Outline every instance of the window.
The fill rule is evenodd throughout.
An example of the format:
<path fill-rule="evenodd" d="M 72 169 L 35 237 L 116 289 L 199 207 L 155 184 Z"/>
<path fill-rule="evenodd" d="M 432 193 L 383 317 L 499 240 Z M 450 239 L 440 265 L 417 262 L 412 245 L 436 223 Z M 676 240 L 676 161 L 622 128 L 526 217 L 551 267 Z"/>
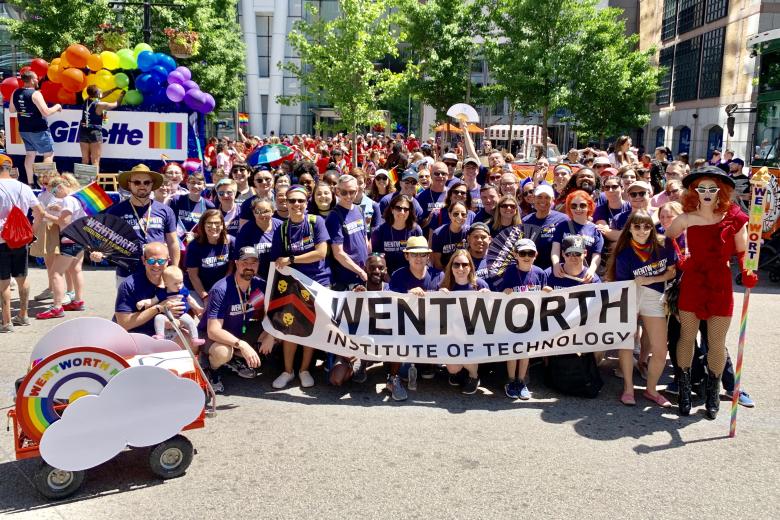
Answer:
<path fill-rule="evenodd" d="M 671 89 L 675 47 L 671 46 L 660 51 L 659 66 L 665 68 L 665 72 L 660 81 L 660 88 L 656 96 L 656 104 L 661 105 L 668 105 L 671 100 Z"/>
<path fill-rule="evenodd" d="M 665 142 L 665 129 L 661 127 L 659 127 L 656 131 L 656 137 L 655 146 L 657 147 L 664 146 Z"/>
<path fill-rule="evenodd" d="M 720 28 L 709 32 L 703 35 L 701 66 L 701 73 L 699 98 L 717 97 L 720 93 L 725 35 L 725 27 Z"/>
<path fill-rule="evenodd" d="M 268 15 L 259 15 L 256 17 L 257 31 L 257 40 L 259 67 L 259 77 L 270 77 L 270 60 L 271 30 L 272 16 Z"/>
<path fill-rule="evenodd" d="M 711 128 L 708 132 L 708 136 L 707 159 L 708 161 L 712 159 L 712 152 L 717 149 L 718 150 L 722 149 L 723 131 L 722 127 L 716 125 Z"/>
<path fill-rule="evenodd" d="M 729 2 L 726 0 L 708 0 L 705 10 L 705 17 L 704 22 L 708 23 L 724 17 L 727 15 Z"/>
<path fill-rule="evenodd" d="M 677 22 L 677 34 L 682 34 L 702 25 L 703 21 L 704 0 L 679 0 L 679 8 Z"/>
<path fill-rule="evenodd" d="M 690 147 L 691 131 L 689 127 L 685 126 L 679 130 L 679 137 L 677 147 L 677 154 L 686 153 L 686 154 L 690 152 Z"/>
<path fill-rule="evenodd" d="M 701 35 L 678 44 L 675 51 L 672 89 L 674 102 L 696 99 L 698 92 L 699 64 L 701 45 Z"/>
<path fill-rule="evenodd" d="M 672 38 L 676 35 L 677 11 L 678 0 L 665 0 L 664 3 L 661 36 L 662 40 L 667 40 Z"/>

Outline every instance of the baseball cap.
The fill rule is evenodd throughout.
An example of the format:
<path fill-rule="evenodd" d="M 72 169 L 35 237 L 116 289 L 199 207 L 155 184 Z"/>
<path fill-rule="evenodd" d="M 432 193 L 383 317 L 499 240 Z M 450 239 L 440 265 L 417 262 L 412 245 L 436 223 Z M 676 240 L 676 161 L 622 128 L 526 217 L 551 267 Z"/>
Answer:
<path fill-rule="evenodd" d="M 238 260 L 240 261 L 249 258 L 255 258 L 255 259 L 259 258 L 256 248 L 252 246 L 246 246 L 239 249 Z"/>
<path fill-rule="evenodd" d="M 472 224 L 467 233 L 467 236 L 476 231 L 482 231 L 488 234 L 490 234 L 490 229 L 488 225 L 483 222 L 477 222 Z"/>
<path fill-rule="evenodd" d="M 607 167 L 609 168 L 604 168 L 601 172 L 601 176 L 617 176 L 619 171 L 612 167 Z"/>
<path fill-rule="evenodd" d="M 543 194 L 544 194 L 548 195 L 551 199 L 555 197 L 552 187 L 546 184 L 542 184 L 535 188 L 534 195 L 537 196 Z"/>
<path fill-rule="evenodd" d="M 404 181 L 408 179 L 414 179 L 416 182 L 418 179 L 418 174 L 416 170 L 409 168 L 411 169 L 408 169 L 403 172 L 401 180 Z"/>
<path fill-rule="evenodd" d="M 0 154 L 0 165 L 6 164 L 7 163 L 11 165 L 12 167 L 13 163 L 12 159 L 8 156 L 4 154 Z"/>
<path fill-rule="evenodd" d="M 585 251 L 583 238 L 578 235 L 569 235 L 564 237 L 561 243 L 561 248 L 564 254 L 574 252 L 584 253 Z"/>
<path fill-rule="evenodd" d="M 743 160 L 739 158 L 734 158 L 729 162 L 739 164 L 740 166 L 744 166 L 744 164 L 745 164 Z"/>
<path fill-rule="evenodd" d="M 648 192 L 649 192 L 653 191 L 649 183 L 645 181 L 639 180 L 634 182 L 628 187 L 627 192 L 630 192 L 635 189 L 643 189 Z"/>
<path fill-rule="evenodd" d="M 382 176 L 389 177 L 388 171 L 384 169 L 377 169 L 374 176 L 375 178 L 379 176 Z"/>
<path fill-rule="evenodd" d="M 457 162 L 458 160 L 456 153 L 448 152 L 442 156 L 442 161 L 446 161 L 449 160 Z"/>
<path fill-rule="evenodd" d="M 474 164 L 478 166 L 480 166 L 480 161 L 477 159 L 473 157 L 466 157 L 468 158 L 464 159 L 463 164 L 464 166 L 469 163 Z"/>
<path fill-rule="evenodd" d="M 600 165 L 608 165 L 606 166 L 612 165 L 607 157 L 599 156 L 594 159 L 593 166 Z"/>
<path fill-rule="evenodd" d="M 535 243 L 531 240 L 526 238 L 522 238 L 515 243 L 514 250 L 517 252 L 530 250 L 536 252 L 537 250 Z"/>

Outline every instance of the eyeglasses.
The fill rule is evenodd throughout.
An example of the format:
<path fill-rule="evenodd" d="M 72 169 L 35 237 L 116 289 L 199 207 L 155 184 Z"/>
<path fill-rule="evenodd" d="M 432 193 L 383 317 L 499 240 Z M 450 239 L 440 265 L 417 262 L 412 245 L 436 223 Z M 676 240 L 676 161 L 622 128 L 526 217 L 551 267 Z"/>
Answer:
<path fill-rule="evenodd" d="M 232 171 L 233 173 L 238 172 L 246 172 L 248 171 L 247 168 L 241 167 L 239 168 L 234 168 Z"/>
<path fill-rule="evenodd" d="M 643 198 L 647 195 L 647 191 L 634 191 L 629 193 L 630 198 Z"/>
<path fill-rule="evenodd" d="M 403 181 L 404 184 L 413 185 L 417 185 L 418 182 L 416 180 L 412 179 L 408 179 Z"/>
<path fill-rule="evenodd" d="M 714 186 L 708 187 L 704 187 L 700 186 L 695 188 L 695 191 L 699 193 L 700 194 L 715 194 L 721 189 L 718 187 Z"/>
<path fill-rule="evenodd" d="M 535 190 L 527 190 L 523 192 L 523 196 L 528 196 L 533 195 L 534 191 Z"/>
<path fill-rule="evenodd" d="M 272 214 L 272 211 L 266 210 L 257 210 L 252 212 L 255 215 L 268 215 Z"/>
<path fill-rule="evenodd" d="M 447 162 L 443 163 L 445 164 L 449 167 L 454 167 L 458 164 L 457 163 Z"/>
<path fill-rule="evenodd" d="M 471 264 L 467 263 L 455 262 L 452 264 L 452 268 L 455 269 L 462 269 L 469 268 Z"/>
<path fill-rule="evenodd" d="M 501 186 L 515 186 L 519 183 L 515 182 L 501 182 Z"/>
<path fill-rule="evenodd" d="M 620 185 L 616 185 L 615 184 L 611 185 L 604 185 L 603 188 L 604 191 L 617 191 L 621 189 Z"/>
<path fill-rule="evenodd" d="M 304 205 L 302 204 L 306 204 L 306 199 L 290 199 L 288 198 L 287 200 L 288 204 L 294 205 L 299 204 Z"/>
<path fill-rule="evenodd" d="M 650 224 L 644 223 L 633 223 L 631 226 L 632 229 L 645 231 L 649 231 L 654 227 Z"/>
<path fill-rule="evenodd" d="M 151 258 L 147 258 L 146 260 L 146 264 L 150 266 L 159 265 L 157 266 L 162 266 L 168 263 L 168 259 L 161 258 L 157 259 Z"/>
<path fill-rule="evenodd" d="M 257 178 L 255 179 L 255 183 L 270 183 L 274 180 L 271 178 L 264 177 L 262 178 Z"/>
<path fill-rule="evenodd" d="M 500 181 L 501 175 L 494 175 L 496 176 L 491 176 L 487 178 L 491 181 Z"/>
<path fill-rule="evenodd" d="M 425 252 L 426 253 L 407 253 L 411 256 L 409 257 L 420 258 L 424 258 L 429 256 L 429 253 Z"/>
<path fill-rule="evenodd" d="M 607 164 L 596 164 L 598 165 L 594 165 L 593 168 L 605 168 L 611 166 Z"/>
<path fill-rule="evenodd" d="M 466 217 L 467 215 L 467 213 L 463 212 L 454 212 L 450 214 L 455 217 Z"/>
<path fill-rule="evenodd" d="M 217 193 L 219 197 L 224 197 L 231 196 L 235 195 L 235 193 L 231 191 L 219 191 Z"/>
<path fill-rule="evenodd" d="M 207 222 L 203 225 L 206 227 L 221 227 L 223 226 L 222 222 Z"/>
<path fill-rule="evenodd" d="M 586 209 L 588 208 L 588 204 L 586 203 L 582 203 L 576 204 L 578 203 L 572 203 L 570 206 L 571 210 Z"/>
<path fill-rule="evenodd" d="M 397 211 L 399 212 L 406 213 L 410 212 L 410 207 L 394 206 L 393 209 L 393 211 Z"/>
<path fill-rule="evenodd" d="M 440 177 L 444 177 L 448 175 L 448 173 L 443 171 L 433 171 L 431 172 L 432 176 Z"/>
<path fill-rule="evenodd" d="M 357 190 L 345 190 L 343 189 L 339 191 L 341 195 L 351 195 L 353 196 L 357 194 Z"/>
<path fill-rule="evenodd" d="M 389 179 L 386 177 L 382 176 L 380 177 L 375 177 L 375 180 L 381 182 L 387 182 Z"/>
<path fill-rule="evenodd" d="M 525 251 L 516 251 L 515 253 L 518 257 L 525 258 L 532 258 L 536 256 L 536 252 L 528 250 L 523 250 Z"/>
<path fill-rule="evenodd" d="M 513 210 L 517 208 L 517 206 L 513 204 L 501 204 L 498 206 L 502 209 L 513 209 Z"/>
<path fill-rule="evenodd" d="M 141 180 L 130 180 L 129 183 L 136 186 L 142 185 L 145 186 L 151 186 L 154 182 L 150 180 L 139 181 Z"/>
<path fill-rule="evenodd" d="M 451 192 L 454 195 L 461 196 L 465 196 L 467 195 L 467 191 L 459 190 L 455 190 Z"/>
<path fill-rule="evenodd" d="M 564 256 L 569 257 L 581 257 L 583 253 L 579 252 L 569 252 L 564 254 Z"/>

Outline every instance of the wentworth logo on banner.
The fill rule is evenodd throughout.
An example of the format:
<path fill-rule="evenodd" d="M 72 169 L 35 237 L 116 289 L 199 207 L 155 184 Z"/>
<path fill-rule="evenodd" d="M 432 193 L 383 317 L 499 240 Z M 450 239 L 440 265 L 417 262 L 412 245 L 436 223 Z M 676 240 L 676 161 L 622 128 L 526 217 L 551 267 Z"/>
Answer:
<path fill-rule="evenodd" d="M 263 327 L 275 337 L 343 356 L 353 356 L 368 360 L 431 363 L 477 363 L 585 352 L 634 348 L 633 336 L 637 326 L 636 287 L 633 281 L 596 284 L 555 291 L 523 293 L 433 292 L 421 297 L 387 291 L 375 292 L 338 292 L 325 288 L 294 269 L 288 268 L 277 270 L 272 262 L 266 292 L 266 312 Z"/>

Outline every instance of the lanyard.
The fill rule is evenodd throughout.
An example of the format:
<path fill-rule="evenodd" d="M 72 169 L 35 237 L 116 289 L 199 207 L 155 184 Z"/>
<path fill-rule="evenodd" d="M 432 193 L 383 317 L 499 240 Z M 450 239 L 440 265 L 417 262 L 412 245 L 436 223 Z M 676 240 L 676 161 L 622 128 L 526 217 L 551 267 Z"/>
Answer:
<path fill-rule="evenodd" d="M 138 214 L 134 205 L 130 202 L 131 209 L 137 220 L 139 228 L 143 235 L 146 237 L 151 215 L 151 209 L 152 203 L 150 200 L 149 206 L 146 212 L 145 219 L 145 225 L 142 221 Z"/>
<path fill-rule="evenodd" d="M 246 292 L 242 292 L 239 288 L 237 281 L 236 284 L 236 289 L 241 306 L 242 312 L 242 335 L 246 334 L 246 324 L 247 304 L 249 296 L 249 289 L 251 289 L 251 281 L 249 287 Z"/>

